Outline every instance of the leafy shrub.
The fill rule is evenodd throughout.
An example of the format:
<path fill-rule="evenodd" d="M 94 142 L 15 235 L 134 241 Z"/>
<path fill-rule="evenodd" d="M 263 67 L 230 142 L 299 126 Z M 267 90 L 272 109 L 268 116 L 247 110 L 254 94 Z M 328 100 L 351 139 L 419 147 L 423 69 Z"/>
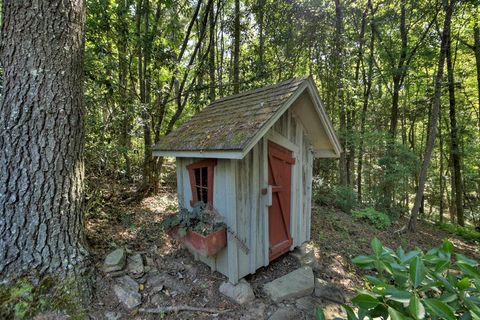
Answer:
<path fill-rule="evenodd" d="M 333 189 L 332 189 L 325 184 L 322 178 L 318 176 L 314 176 L 312 180 L 312 194 L 313 202 L 319 205 L 329 206 L 333 206 L 334 200 Z"/>
<path fill-rule="evenodd" d="M 389 217 L 389 216 L 382 212 L 377 211 L 373 208 L 366 208 L 364 209 L 358 210 L 354 210 L 353 209 L 352 214 L 355 218 L 364 219 L 368 221 L 374 226 L 378 229 L 385 229 L 391 225 L 391 221 Z"/>
<path fill-rule="evenodd" d="M 458 235 L 468 240 L 476 241 L 480 241 L 480 232 L 476 231 L 474 228 L 470 227 L 463 227 L 458 225 L 448 224 L 444 223 L 446 224 L 439 224 L 438 226 L 442 229 L 454 234 Z"/>
<path fill-rule="evenodd" d="M 340 209 L 345 212 L 350 213 L 352 209 L 356 208 L 358 204 L 357 201 L 357 194 L 351 187 L 347 186 L 336 186 L 332 188 L 329 188 L 321 183 L 321 179 L 317 178 L 314 178 L 313 183 L 313 199 L 315 203 L 319 205 L 332 206 L 336 207 Z"/>
<path fill-rule="evenodd" d="M 365 289 L 359 290 L 357 295 L 352 299 L 352 303 L 359 307 L 358 312 L 354 312 L 352 308 L 346 305 L 343 306 L 349 320 L 369 318 L 389 319 L 444 319 L 448 320 L 461 319 L 480 319 L 480 274 L 477 261 L 468 258 L 461 254 L 453 254 L 453 244 L 446 240 L 441 247 L 434 248 L 425 253 L 418 249 L 406 253 L 401 247 L 395 252 L 388 248 L 383 247 L 379 240 L 375 238 L 371 244 L 374 255 L 357 257 L 352 260 L 355 264 L 365 269 L 375 271 L 374 275 L 366 276 Z"/>
<path fill-rule="evenodd" d="M 337 186 L 334 190 L 335 202 L 335 206 L 345 212 L 350 213 L 352 209 L 356 208 L 358 204 L 357 201 L 357 195 L 356 193 L 351 187 L 347 186 Z"/>
<path fill-rule="evenodd" d="M 166 230 L 179 225 L 177 232 L 180 236 L 184 236 L 187 234 L 187 230 L 190 229 L 203 235 L 207 235 L 220 229 L 226 226 L 225 224 L 220 222 L 221 217 L 215 209 L 211 208 L 200 201 L 194 205 L 191 211 L 185 208 L 181 208 L 177 214 L 166 217 L 162 222 L 162 227 Z"/>

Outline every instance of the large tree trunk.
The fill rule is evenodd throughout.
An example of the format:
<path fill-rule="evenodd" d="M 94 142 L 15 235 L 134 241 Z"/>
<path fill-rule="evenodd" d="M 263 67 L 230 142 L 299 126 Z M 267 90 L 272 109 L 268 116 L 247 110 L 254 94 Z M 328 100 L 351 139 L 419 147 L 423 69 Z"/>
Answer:
<path fill-rule="evenodd" d="M 34 4 L 28 1 L 9 0 L 4 2 L 4 22 L 2 28 L 2 46 L 1 59 L 4 70 L 4 84 L 0 112 L 0 212 L 0 273 L 6 280 L 25 274 L 48 274 L 62 279 L 73 278 L 76 284 L 84 283 L 82 275 L 88 270 L 88 254 L 84 238 L 82 210 L 84 170 L 83 157 L 83 63 L 84 41 L 84 2 L 80 0 L 41 1 Z"/>
<path fill-rule="evenodd" d="M 239 93 L 240 86 L 239 79 L 239 66 L 240 44 L 240 0 L 235 0 L 234 34 L 234 50 L 233 55 L 234 53 L 233 60 L 233 82 L 234 93 Z"/>
<path fill-rule="evenodd" d="M 440 108 L 441 92 L 443 72 L 450 31 L 451 20 L 455 1 L 451 0 L 448 4 L 448 0 L 444 0 L 445 4 L 444 6 L 446 11 L 442 35 L 440 51 L 437 74 L 435 79 L 434 96 L 432 109 L 430 119 L 427 143 L 426 143 L 424 156 L 418 180 L 418 187 L 408 226 L 409 231 L 413 232 L 416 230 L 417 216 L 422 202 L 427 175 L 428 169 L 432 155 L 435 140 L 436 130 Z"/>
<path fill-rule="evenodd" d="M 458 130 L 456 116 L 456 108 L 453 66 L 451 46 L 451 38 L 449 34 L 446 51 L 447 71 L 448 80 L 449 102 L 450 130 L 451 143 L 450 150 L 452 160 L 454 188 L 451 189 L 456 190 L 454 194 L 456 215 L 457 221 L 459 225 L 464 226 L 463 194 L 462 176 L 461 169 L 461 158 L 459 144 Z"/>

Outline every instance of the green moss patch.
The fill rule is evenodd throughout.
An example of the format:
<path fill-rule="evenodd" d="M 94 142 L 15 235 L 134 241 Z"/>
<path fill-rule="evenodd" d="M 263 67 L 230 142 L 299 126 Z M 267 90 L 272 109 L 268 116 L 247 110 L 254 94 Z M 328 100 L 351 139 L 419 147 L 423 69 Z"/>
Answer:
<path fill-rule="evenodd" d="M 87 316 L 75 283 L 73 280 L 61 281 L 52 277 L 45 277 L 36 285 L 27 278 L 21 278 L 11 285 L 0 284 L 0 319 L 29 319 L 40 313 L 50 312 L 69 315 L 72 319 L 85 319 Z"/>

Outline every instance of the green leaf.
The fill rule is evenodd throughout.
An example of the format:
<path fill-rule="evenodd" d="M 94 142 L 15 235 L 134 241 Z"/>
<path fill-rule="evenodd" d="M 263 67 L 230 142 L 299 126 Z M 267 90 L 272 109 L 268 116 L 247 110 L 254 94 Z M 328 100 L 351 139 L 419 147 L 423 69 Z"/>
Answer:
<path fill-rule="evenodd" d="M 454 248 L 453 244 L 449 241 L 448 240 L 444 240 L 442 247 L 442 250 L 447 253 L 450 254 L 452 253 Z"/>
<path fill-rule="evenodd" d="M 410 280 L 411 280 L 414 287 L 416 288 L 420 285 L 423 280 L 425 276 L 425 269 L 424 265 L 422 261 L 419 257 L 414 257 L 410 263 Z"/>
<path fill-rule="evenodd" d="M 464 300 L 465 304 L 466 305 L 473 316 L 473 317 L 477 319 L 477 318 L 480 319 L 480 307 L 473 302 L 472 301 L 472 300 L 468 298 Z"/>
<path fill-rule="evenodd" d="M 457 253 L 456 256 L 458 262 L 469 265 L 473 267 L 474 267 L 478 266 L 478 262 L 475 260 L 469 258 L 463 255 L 464 254 Z"/>
<path fill-rule="evenodd" d="M 315 311 L 315 319 L 318 320 L 325 320 L 325 316 L 323 311 L 322 308 L 318 307 L 317 307 Z"/>
<path fill-rule="evenodd" d="M 416 257 L 421 253 L 417 251 L 410 251 L 405 255 L 401 257 L 400 257 L 402 265 L 408 262 L 415 257 Z"/>
<path fill-rule="evenodd" d="M 358 256 L 353 259 L 352 260 L 353 263 L 359 266 L 366 266 L 374 262 L 375 260 L 375 259 L 369 256 Z"/>
<path fill-rule="evenodd" d="M 425 306 L 431 311 L 432 315 L 436 316 L 442 319 L 449 320 L 455 320 L 456 318 L 453 312 L 449 307 L 448 305 L 437 299 L 425 299 L 424 302 Z"/>
<path fill-rule="evenodd" d="M 464 290 L 470 287 L 470 278 L 466 277 L 464 277 L 456 283 L 458 284 L 456 285 L 459 290 Z"/>
<path fill-rule="evenodd" d="M 372 296 L 367 294 L 359 294 L 352 299 L 352 303 L 353 303 L 364 309 L 369 309 L 373 308 L 381 303 L 381 302 Z"/>
<path fill-rule="evenodd" d="M 441 273 L 448 269 L 450 265 L 450 260 L 443 260 L 437 263 L 436 264 L 434 270 L 435 268 L 435 272 Z"/>
<path fill-rule="evenodd" d="M 445 303 L 447 303 L 447 304 L 457 300 L 458 298 L 457 294 L 446 294 L 441 296 L 440 295 L 440 300 Z"/>
<path fill-rule="evenodd" d="M 343 304 L 342 307 L 343 311 L 347 314 L 347 320 L 358 320 L 358 318 L 355 313 L 351 307 L 345 304 Z"/>
<path fill-rule="evenodd" d="M 456 264 L 464 273 L 477 279 L 480 279 L 480 272 L 474 267 L 466 263 L 458 261 Z"/>
<path fill-rule="evenodd" d="M 381 255 L 383 250 L 383 247 L 381 243 L 378 238 L 377 239 L 376 237 L 372 239 L 371 244 L 372 249 L 378 259 Z"/>
<path fill-rule="evenodd" d="M 376 286 L 381 285 L 385 285 L 384 281 L 383 283 L 379 278 L 373 276 L 367 275 L 364 277 L 371 283 Z"/>
<path fill-rule="evenodd" d="M 425 309 L 419 298 L 415 293 L 411 298 L 410 301 L 408 309 L 409 309 L 410 313 L 413 317 L 413 318 L 417 320 L 424 319 L 425 317 Z"/>
<path fill-rule="evenodd" d="M 407 318 L 400 312 L 392 308 L 393 307 L 388 307 L 388 311 L 391 320 L 402 320 Z"/>
<path fill-rule="evenodd" d="M 399 302 L 406 304 L 408 304 L 412 296 L 411 292 L 401 290 L 394 288 L 387 288 L 385 291 L 385 296 L 391 300 Z"/>
<path fill-rule="evenodd" d="M 472 317 L 469 311 L 467 311 L 458 319 L 461 320 L 471 320 L 472 318 Z"/>

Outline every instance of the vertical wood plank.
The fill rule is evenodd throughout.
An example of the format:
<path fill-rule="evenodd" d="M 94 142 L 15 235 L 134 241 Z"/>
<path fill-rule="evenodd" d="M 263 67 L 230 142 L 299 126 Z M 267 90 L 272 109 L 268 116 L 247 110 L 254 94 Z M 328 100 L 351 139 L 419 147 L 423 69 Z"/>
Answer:
<path fill-rule="evenodd" d="M 176 157 L 176 167 L 177 187 L 177 196 L 179 209 L 185 206 L 184 203 L 184 191 L 183 193 L 185 181 L 184 183 L 182 169 L 183 171 L 183 163 L 182 158 L 181 158 Z"/>
<path fill-rule="evenodd" d="M 259 213 L 258 201 L 260 196 L 259 171 L 259 143 L 253 148 L 252 155 L 251 178 L 250 192 L 252 201 L 250 213 L 250 237 L 249 272 L 254 273 L 257 268 L 257 253 L 256 255 L 257 247 L 257 237 L 258 231 L 257 217 Z"/>
<path fill-rule="evenodd" d="M 306 233 L 306 241 L 310 240 L 311 236 L 311 218 L 312 212 L 311 208 L 312 198 L 312 189 L 313 167 L 313 154 L 311 150 L 309 148 L 308 153 L 308 165 L 307 169 L 308 171 L 306 185 L 307 183 L 307 197 L 305 200 L 307 204 L 307 212 L 305 213 Z"/>
<path fill-rule="evenodd" d="M 296 203 L 297 218 L 295 222 L 295 232 L 296 236 L 294 240 L 294 245 L 297 246 L 301 245 L 302 241 L 301 228 L 303 213 L 303 187 L 304 183 L 303 164 L 303 128 L 301 124 L 297 122 L 296 127 L 296 134 L 295 132 L 296 139 L 296 145 L 300 146 L 300 149 L 298 157 L 298 162 L 299 162 L 296 193 Z"/>
<path fill-rule="evenodd" d="M 227 214 L 226 220 L 228 225 L 235 234 L 238 234 L 237 224 L 236 201 L 236 174 L 237 160 L 229 160 L 226 172 L 226 216 Z M 232 234 L 228 233 L 228 244 L 227 248 L 228 252 L 228 273 L 229 281 L 233 284 L 237 284 L 239 279 L 238 266 L 238 244 Z"/>
<path fill-rule="evenodd" d="M 261 212 L 262 216 L 262 221 L 263 243 L 263 265 L 266 266 L 269 264 L 269 237 L 268 214 L 268 208 L 266 204 L 266 196 L 262 196 L 262 208 Z M 265 189 L 268 185 L 268 147 L 266 138 L 262 138 L 261 141 L 262 147 L 262 151 L 261 149 L 263 159 L 262 162 L 262 182 Z"/>

